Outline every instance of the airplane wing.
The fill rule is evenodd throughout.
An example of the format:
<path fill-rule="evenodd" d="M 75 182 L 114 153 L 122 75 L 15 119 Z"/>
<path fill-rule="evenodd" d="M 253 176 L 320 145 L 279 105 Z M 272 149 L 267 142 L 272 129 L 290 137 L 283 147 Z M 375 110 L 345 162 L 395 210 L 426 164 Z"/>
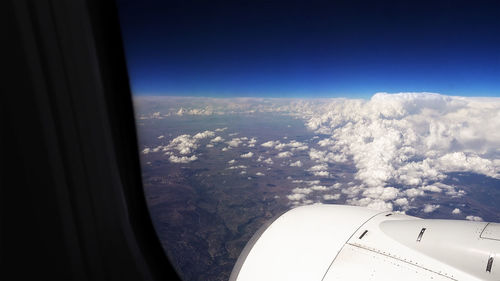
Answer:
<path fill-rule="evenodd" d="M 247 244 L 240 256 L 231 274 L 230 281 L 261 280 L 316 280 L 320 281 L 347 280 L 500 280 L 500 224 L 457 220 L 430 220 L 389 212 L 381 212 L 360 207 L 337 205 L 312 205 L 293 209 L 280 216 L 257 232 Z"/>

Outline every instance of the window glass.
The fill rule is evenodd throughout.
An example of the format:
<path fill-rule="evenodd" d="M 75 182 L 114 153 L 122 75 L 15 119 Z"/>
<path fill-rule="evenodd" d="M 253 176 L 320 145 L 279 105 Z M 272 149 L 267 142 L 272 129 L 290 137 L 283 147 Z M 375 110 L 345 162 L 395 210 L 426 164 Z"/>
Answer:
<path fill-rule="evenodd" d="M 500 221 L 500 42 L 497 4 L 441 1 L 384 2 L 340 1 L 317 2 L 305 1 L 120 1 L 118 5 L 135 108 L 145 195 L 156 230 L 170 259 L 184 280 L 227 280 L 237 258 L 248 240 L 268 219 L 297 206 L 312 204 L 346 204 L 393 211 L 424 218 Z"/>

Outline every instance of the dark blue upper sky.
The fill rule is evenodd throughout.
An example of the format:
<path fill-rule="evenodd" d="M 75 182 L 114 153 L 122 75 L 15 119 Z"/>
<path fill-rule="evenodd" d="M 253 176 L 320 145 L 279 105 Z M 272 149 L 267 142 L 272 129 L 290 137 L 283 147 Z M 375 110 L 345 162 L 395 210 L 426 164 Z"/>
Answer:
<path fill-rule="evenodd" d="M 221 97 L 244 96 L 300 97 L 331 96 L 368 97 L 376 92 L 427 91 L 453 95 L 478 96 L 500 96 L 500 5 L 499 1 L 420 1 L 355 1 L 261 1 L 257 0 L 241 1 L 158 1 L 118 0 L 128 68 L 134 94 L 154 94 L 188 96 L 212 96 Z"/>

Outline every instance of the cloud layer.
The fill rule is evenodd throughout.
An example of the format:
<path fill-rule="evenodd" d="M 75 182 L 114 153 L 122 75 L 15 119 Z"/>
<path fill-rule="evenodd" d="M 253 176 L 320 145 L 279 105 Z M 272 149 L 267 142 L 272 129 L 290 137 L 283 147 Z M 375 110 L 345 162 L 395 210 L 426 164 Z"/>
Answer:
<path fill-rule="evenodd" d="M 321 112 L 306 117 L 308 127 L 318 133 L 331 136 L 318 142 L 324 150 L 310 149 L 309 157 L 319 163 L 352 161 L 357 169 L 355 177 L 359 182 L 359 191 L 349 194 L 351 204 L 369 206 L 379 209 L 392 209 L 397 199 L 421 196 L 429 192 L 444 192 L 453 196 L 462 196 L 464 192 L 440 183 L 451 172 L 473 172 L 500 179 L 500 160 L 497 159 L 500 154 L 500 99 L 467 98 L 446 96 L 432 93 L 405 93 L 395 94 L 377 93 L 369 101 L 359 100 L 336 99 L 323 106 Z M 429 205 L 424 208 L 424 212 L 431 212 L 435 210 L 435 205 Z M 382 188 L 391 188 L 390 196 L 380 190 Z M 404 206 L 403 201 L 399 200 L 397 205 Z M 400 186 L 405 188 L 395 189 L 391 186 Z"/>
<path fill-rule="evenodd" d="M 500 179 L 500 98 L 471 98 L 447 96 L 433 93 L 401 93 L 397 94 L 377 93 L 369 100 L 345 99 L 299 100 L 276 100 L 268 101 L 247 99 L 240 101 L 214 100 L 208 105 L 202 101 L 198 109 L 186 105 L 182 108 L 172 108 L 167 113 L 153 112 L 143 115 L 143 119 L 179 118 L 185 115 L 259 114 L 263 113 L 284 114 L 303 121 L 307 128 L 316 135 L 306 139 L 298 135 L 294 139 L 280 136 L 271 141 L 264 135 L 259 135 L 259 139 L 232 131 L 226 127 L 199 132 L 193 135 L 183 134 L 173 138 L 168 144 L 142 149 L 143 154 L 162 152 L 171 163 L 187 163 L 204 158 L 200 146 L 229 153 L 229 169 L 236 169 L 244 175 L 247 167 L 242 165 L 233 165 L 237 161 L 253 163 L 264 172 L 248 170 L 249 174 L 265 177 L 273 176 L 271 169 L 278 167 L 288 167 L 296 171 L 302 170 L 306 176 L 319 181 L 311 184 L 298 174 L 291 180 L 288 198 L 294 206 L 325 201 L 358 205 L 381 210 L 395 210 L 404 212 L 414 208 L 424 213 L 431 213 L 448 208 L 443 203 L 431 201 L 422 203 L 422 198 L 429 199 L 438 195 L 450 198 L 459 198 L 468 194 L 447 180 L 449 172 L 470 172 Z M 336 183 L 331 186 L 320 185 L 319 180 Z M 459 208 L 448 211 L 455 215 L 462 214 Z M 160 135 L 156 141 L 166 142 L 167 137 Z M 469 216 L 472 221 L 480 218 Z"/>

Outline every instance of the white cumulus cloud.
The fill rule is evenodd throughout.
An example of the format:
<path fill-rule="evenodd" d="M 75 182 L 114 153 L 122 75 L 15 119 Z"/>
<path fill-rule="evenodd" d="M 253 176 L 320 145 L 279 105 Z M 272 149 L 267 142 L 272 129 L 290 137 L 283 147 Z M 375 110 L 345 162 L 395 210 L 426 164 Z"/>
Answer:
<path fill-rule="evenodd" d="M 273 147 L 274 147 L 275 143 L 279 143 L 279 141 L 275 142 L 276 141 L 268 141 L 266 142 L 261 144 L 261 146 L 270 148 Z"/>
<path fill-rule="evenodd" d="M 473 221 L 483 221 L 483 219 L 481 217 L 477 216 L 468 215 L 470 216 L 466 216 L 466 220 Z"/>
<path fill-rule="evenodd" d="M 399 194 L 399 190 L 393 187 L 384 187 L 378 186 L 380 187 L 370 187 L 364 190 L 362 194 L 364 197 L 368 197 L 374 199 L 379 199 L 385 201 L 391 200 L 395 199 L 398 195 Z"/>
<path fill-rule="evenodd" d="M 330 195 L 332 194 L 325 194 L 324 196 L 323 194 L 323 199 L 326 200 L 338 200 L 340 198 L 340 194 Z"/>
<path fill-rule="evenodd" d="M 280 158 L 285 158 L 290 157 L 294 154 L 288 151 L 285 152 L 283 152 L 277 153 L 279 154 L 275 157 Z"/>
<path fill-rule="evenodd" d="M 185 156 L 177 157 L 179 156 L 172 155 L 169 157 L 169 161 L 172 163 L 188 163 L 194 161 L 198 159 L 197 156 L 193 155 L 189 157 Z"/>
<path fill-rule="evenodd" d="M 319 171 L 326 170 L 328 169 L 328 165 L 326 164 L 318 164 L 320 165 L 316 165 L 309 168 L 308 171 Z"/>
<path fill-rule="evenodd" d="M 240 155 L 241 158 L 251 158 L 254 154 L 253 152 L 250 152 Z"/>
<path fill-rule="evenodd" d="M 394 204 L 400 206 L 405 207 L 403 206 L 408 206 L 409 202 L 408 202 L 407 198 L 399 198 L 395 200 L 394 199 Z"/>
<path fill-rule="evenodd" d="M 437 204 L 425 204 L 423 210 L 424 213 L 429 213 L 433 212 L 439 208 L 441 206 Z"/>
<path fill-rule="evenodd" d="M 215 133 L 211 131 L 207 131 L 209 130 L 202 132 L 198 133 L 193 136 L 194 139 L 202 139 L 211 137 L 215 136 Z"/>
<path fill-rule="evenodd" d="M 209 142 L 216 143 L 224 141 L 224 140 L 222 137 L 218 136 L 214 138 Z"/>
<path fill-rule="evenodd" d="M 237 147 L 244 142 L 239 138 L 234 138 L 230 141 L 226 142 L 230 147 Z"/>
<path fill-rule="evenodd" d="M 312 192 L 313 190 L 310 188 L 294 188 L 292 191 L 293 193 L 308 194 Z"/>
<path fill-rule="evenodd" d="M 329 177 L 330 175 L 331 174 L 327 171 L 315 171 L 314 170 L 313 175 L 321 177 Z"/>
<path fill-rule="evenodd" d="M 306 143 L 299 142 L 295 140 L 291 140 L 290 142 L 286 143 L 281 143 L 281 142 L 277 140 L 275 141 L 268 141 L 264 143 L 261 144 L 261 146 L 269 148 L 273 148 L 277 150 L 282 150 L 286 148 L 291 148 L 292 151 L 299 151 L 306 150 L 309 148 Z"/>
<path fill-rule="evenodd" d="M 263 162 L 270 165 L 274 164 L 273 160 L 270 158 L 266 158 L 268 159 L 263 160 Z"/>
<path fill-rule="evenodd" d="M 301 193 L 295 193 L 293 194 L 287 195 L 287 198 L 292 201 L 298 201 L 304 199 L 305 199 L 306 195 Z"/>
<path fill-rule="evenodd" d="M 404 186 L 406 190 L 400 190 L 399 196 L 413 197 L 422 196 L 427 192 L 444 193 L 452 197 L 465 195 L 464 191 L 452 186 L 443 186 L 441 182 L 451 172 L 472 172 L 500 179 L 500 98 L 472 98 L 448 96 L 431 93 L 401 93 L 397 94 L 377 93 L 369 100 L 341 99 L 333 99 L 322 105 L 303 109 L 306 125 L 317 133 L 330 136 L 317 142 L 321 149 L 310 148 L 309 158 L 319 163 L 327 163 L 352 161 L 356 168 L 355 179 L 361 182 L 360 189 L 365 189 L 391 186 Z M 388 203 L 394 198 L 385 200 L 366 197 L 351 202 L 360 205 L 370 205 L 385 208 L 389 206 L 372 200 L 379 200 Z M 407 204 L 395 204 L 401 206 Z"/>

